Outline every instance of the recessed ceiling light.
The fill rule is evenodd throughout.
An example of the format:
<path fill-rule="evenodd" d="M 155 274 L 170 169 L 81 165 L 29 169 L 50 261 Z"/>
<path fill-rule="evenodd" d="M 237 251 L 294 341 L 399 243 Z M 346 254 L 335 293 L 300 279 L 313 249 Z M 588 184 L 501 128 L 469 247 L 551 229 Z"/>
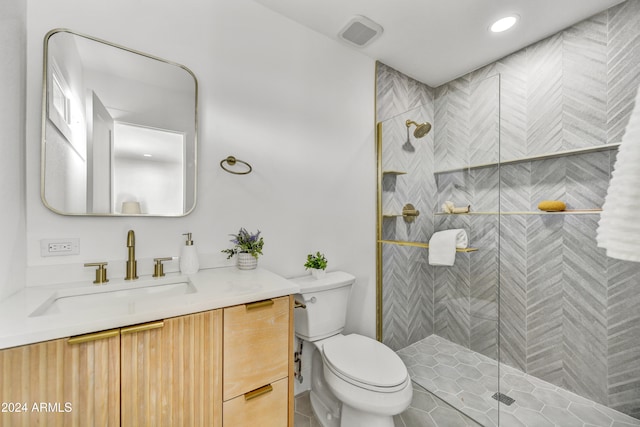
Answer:
<path fill-rule="evenodd" d="M 518 20 L 518 15 L 512 15 L 500 19 L 493 23 L 490 28 L 491 31 L 496 33 L 505 31 L 511 28 Z"/>
<path fill-rule="evenodd" d="M 152 154 L 143 154 L 144 157 L 152 157 Z"/>

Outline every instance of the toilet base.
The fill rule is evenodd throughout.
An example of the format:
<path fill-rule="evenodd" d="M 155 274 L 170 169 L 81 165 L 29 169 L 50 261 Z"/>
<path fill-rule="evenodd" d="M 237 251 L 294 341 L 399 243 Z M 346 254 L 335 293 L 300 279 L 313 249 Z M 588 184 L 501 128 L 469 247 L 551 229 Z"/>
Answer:
<path fill-rule="evenodd" d="M 316 392 L 312 391 L 310 393 L 310 401 L 312 410 L 316 418 L 322 427 L 340 427 L 340 413 L 339 406 L 332 409 L 330 408 L 331 404 L 326 405 L 322 398 L 320 398 Z"/>
<path fill-rule="evenodd" d="M 314 414 L 322 427 L 394 427 L 393 417 L 374 414 L 358 410 L 342 403 L 338 416 L 325 405 L 320 397 L 311 390 L 310 396 L 311 406 Z"/>
<path fill-rule="evenodd" d="M 324 378 L 323 370 L 324 370 L 322 357 L 318 349 L 315 348 L 312 356 L 310 402 L 313 412 L 322 427 L 340 427 L 340 415 L 341 403 L 328 388 Z"/>
<path fill-rule="evenodd" d="M 361 388 L 345 381 L 337 376 L 329 367 L 325 366 L 321 351 L 323 342 L 314 342 L 315 348 L 312 356 L 310 398 L 313 411 L 322 427 L 394 427 L 393 415 L 400 413 L 409 406 L 413 395 L 412 382 L 408 379 L 402 388 L 392 393 L 377 392 Z"/>
<path fill-rule="evenodd" d="M 342 406 L 340 427 L 394 427 L 394 422 L 392 416 L 379 415 L 361 411 L 343 403 Z"/>

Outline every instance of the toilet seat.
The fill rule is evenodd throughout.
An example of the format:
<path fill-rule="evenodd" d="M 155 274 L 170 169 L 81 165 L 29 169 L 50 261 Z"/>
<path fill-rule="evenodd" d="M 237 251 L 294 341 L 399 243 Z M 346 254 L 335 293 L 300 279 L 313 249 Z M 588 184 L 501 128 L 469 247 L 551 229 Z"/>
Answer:
<path fill-rule="evenodd" d="M 334 374 L 350 384 L 372 391 L 383 393 L 390 393 L 405 389 L 409 376 L 403 361 L 390 348 L 375 340 L 358 334 L 350 335 L 339 335 L 325 341 L 322 346 L 322 354 L 326 368 L 330 369 Z"/>

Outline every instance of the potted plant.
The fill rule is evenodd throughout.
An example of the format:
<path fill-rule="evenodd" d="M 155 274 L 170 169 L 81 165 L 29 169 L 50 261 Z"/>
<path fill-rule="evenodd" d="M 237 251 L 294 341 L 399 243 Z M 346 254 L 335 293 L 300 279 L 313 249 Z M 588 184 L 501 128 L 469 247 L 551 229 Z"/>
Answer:
<path fill-rule="evenodd" d="M 310 269 L 313 277 L 317 279 L 324 277 L 326 269 L 328 262 L 324 255 L 320 252 L 316 252 L 316 254 L 308 254 L 307 259 L 304 265 L 305 269 Z"/>
<path fill-rule="evenodd" d="M 234 243 L 234 247 L 227 249 L 221 251 L 228 254 L 227 260 L 237 254 L 238 256 L 238 261 L 237 265 L 239 269 L 245 270 L 254 269 L 257 267 L 257 262 L 259 255 L 262 255 L 262 250 L 264 243 L 259 230 L 255 233 L 250 233 L 244 228 L 240 228 L 238 234 L 231 234 L 234 238 L 230 242 Z"/>

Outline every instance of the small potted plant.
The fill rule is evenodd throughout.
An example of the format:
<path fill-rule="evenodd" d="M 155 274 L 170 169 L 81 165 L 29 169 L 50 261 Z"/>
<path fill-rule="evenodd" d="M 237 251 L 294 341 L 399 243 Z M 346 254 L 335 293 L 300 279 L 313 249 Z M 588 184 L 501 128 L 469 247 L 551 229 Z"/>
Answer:
<path fill-rule="evenodd" d="M 307 259 L 304 265 L 305 269 L 310 269 L 313 277 L 317 279 L 324 277 L 326 269 L 328 262 L 324 255 L 320 252 L 316 252 L 316 254 L 308 254 Z"/>
<path fill-rule="evenodd" d="M 222 250 L 222 252 L 228 254 L 227 260 L 237 254 L 238 258 L 237 267 L 242 270 L 256 269 L 259 255 L 262 255 L 262 250 L 264 243 L 259 230 L 255 233 L 250 233 L 244 228 L 240 228 L 238 234 L 231 234 L 234 238 L 229 241 L 235 244 L 233 248 Z"/>

